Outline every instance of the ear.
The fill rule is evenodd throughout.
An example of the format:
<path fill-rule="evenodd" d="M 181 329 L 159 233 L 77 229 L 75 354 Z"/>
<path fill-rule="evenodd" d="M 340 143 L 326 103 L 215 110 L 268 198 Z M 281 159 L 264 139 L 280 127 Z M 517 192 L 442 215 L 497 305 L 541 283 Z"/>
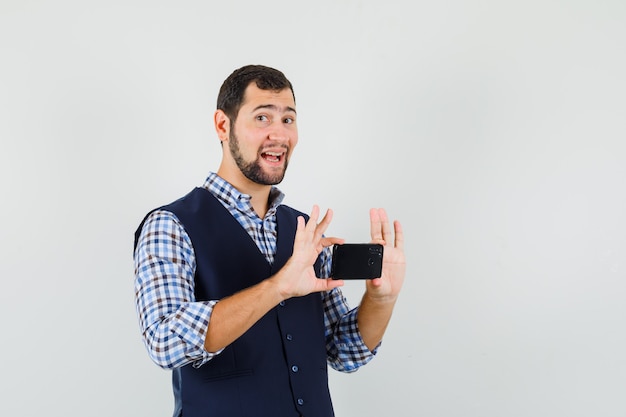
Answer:
<path fill-rule="evenodd" d="M 226 114 L 221 110 L 219 109 L 214 112 L 214 123 L 217 135 L 221 143 L 228 140 L 230 131 L 230 120 Z"/>

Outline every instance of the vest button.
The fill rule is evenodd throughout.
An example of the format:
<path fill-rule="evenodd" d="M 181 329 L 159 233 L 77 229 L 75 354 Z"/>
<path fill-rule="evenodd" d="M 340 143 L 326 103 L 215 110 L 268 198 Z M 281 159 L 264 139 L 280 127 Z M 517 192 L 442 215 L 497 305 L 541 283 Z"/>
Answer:
<path fill-rule="evenodd" d="M 287 334 L 286 337 L 287 340 L 289 341 L 293 340 L 293 336 L 291 334 Z"/>
<path fill-rule="evenodd" d="M 295 373 L 297 373 L 299 370 L 298 366 L 294 365 L 291 368 L 291 370 Z"/>
<path fill-rule="evenodd" d="M 300 398 L 298 398 L 297 401 L 298 405 L 302 406 L 304 404 L 304 400 Z"/>
<path fill-rule="evenodd" d="M 281 307 L 285 306 L 285 301 L 280 301 L 279 304 Z"/>

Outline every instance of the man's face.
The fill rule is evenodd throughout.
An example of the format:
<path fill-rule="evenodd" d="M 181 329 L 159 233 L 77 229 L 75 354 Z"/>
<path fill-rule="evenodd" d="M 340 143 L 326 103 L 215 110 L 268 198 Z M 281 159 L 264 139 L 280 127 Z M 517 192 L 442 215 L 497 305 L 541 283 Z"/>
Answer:
<path fill-rule="evenodd" d="M 269 90 L 261 90 L 253 83 L 247 87 L 242 105 L 240 109 L 236 120 L 229 133 L 229 147 L 232 158 L 246 178 L 256 183 L 266 185 L 272 185 L 280 183 L 284 177 L 287 168 L 290 155 L 298 140 L 295 105 L 292 92 L 288 88 L 277 92 Z"/>

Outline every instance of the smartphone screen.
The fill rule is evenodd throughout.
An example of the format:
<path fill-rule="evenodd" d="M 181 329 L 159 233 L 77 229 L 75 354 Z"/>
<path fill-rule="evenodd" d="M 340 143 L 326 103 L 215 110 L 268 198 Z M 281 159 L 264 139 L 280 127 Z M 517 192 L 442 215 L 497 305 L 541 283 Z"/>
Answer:
<path fill-rule="evenodd" d="M 368 279 L 379 278 L 382 273 L 383 249 L 385 248 L 380 244 L 370 244 L 347 243 L 343 244 L 334 244 L 333 249 L 331 276 L 334 279 Z"/>

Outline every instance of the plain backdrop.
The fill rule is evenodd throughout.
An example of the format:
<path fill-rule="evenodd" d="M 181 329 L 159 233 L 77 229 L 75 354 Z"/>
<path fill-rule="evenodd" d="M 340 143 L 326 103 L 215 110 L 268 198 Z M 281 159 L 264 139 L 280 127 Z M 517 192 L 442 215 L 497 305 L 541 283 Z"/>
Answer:
<path fill-rule="evenodd" d="M 300 141 L 281 189 L 287 194 L 286 203 L 308 212 L 313 204 L 336 211 L 329 233 L 356 242 L 368 241 L 368 208 L 381 206 L 403 223 L 406 236 L 407 280 L 377 359 L 353 375 L 331 372 L 330 384 L 338 417 L 409 416 L 446 417 L 622 417 L 626 415 L 626 8 L 624 0 L 500 0 L 388 1 L 343 0 L 242 2 L 139 0 L 73 1 L 0 0 L 0 172 L 1 340 L 0 416 L 170 416 L 173 405 L 169 373 L 151 363 L 141 341 L 133 300 L 132 234 L 147 211 L 183 195 L 219 166 L 220 149 L 211 121 L 220 84 L 237 67 L 252 63 L 279 67 L 293 81 L 298 105 Z M 352 281 L 344 290 L 351 304 L 357 305 L 364 284 Z"/>

